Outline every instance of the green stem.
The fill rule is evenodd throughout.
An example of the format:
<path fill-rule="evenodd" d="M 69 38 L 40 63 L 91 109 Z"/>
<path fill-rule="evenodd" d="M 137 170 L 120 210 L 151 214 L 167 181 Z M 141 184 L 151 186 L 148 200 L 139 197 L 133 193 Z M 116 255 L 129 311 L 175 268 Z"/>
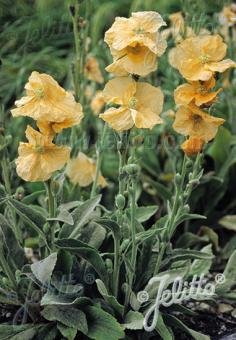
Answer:
<path fill-rule="evenodd" d="M 97 158 L 96 171 L 94 180 L 91 191 L 90 198 L 93 198 L 96 194 L 96 192 L 98 181 L 99 176 L 101 167 L 102 161 L 103 152 L 105 139 L 107 128 L 107 124 L 104 124 L 103 127 L 102 134 L 101 138 L 100 145 L 97 150 Z"/>
<path fill-rule="evenodd" d="M 158 255 L 157 261 L 155 266 L 154 275 L 157 275 L 159 271 L 161 263 L 162 260 L 167 246 L 170 241 L 173 231 L 173 226 L 175 222 L 176 216 L 180 206 L 180 205 L 184 204 L 180 201 L 180 195 L 183 190 L 184 180 L 185 182 L 186 170 L 186 164 L 187 158 L 188 157 L 184 156 L 181 173 L 181 178 L 180 183 L 176 183 L 175 186 L 175 193 L 173 205 L 170 213 L 167 220 L 164 233 L 164 239 L 162 244 L 161 245 L 160 251 Z"/>
<path fill-rule="evenodd" d="M 72 16 L 73 28 L 74 37 L 75 51 L 75 56 L 74 75 L 74 79 L 75 97 L 77 101 L 79 98 L 79 75 L 80 71 L 79 67 L 80 63 L 80 37 L 78 28 L 79 10 L 79 4 L 77 3 L 75 3 L 74 8 L 74 15 Z"/>
<path fill-rule="evenodd" d="M 17 290 L 17 283 L 15 277 L 15 276 L 12 271 L 8 263 L 5 258 L 4 253 L 3 255 L 3 251 L 1 248 L 0 253 L 0 264 L 4 272 L 7 276 L 12 285 L 13 289 L 14 288 L 16 292 Z"/>
<path fill-rule="evenodd" d="M 2 171 L 3 180 L 5 185 L 6 190 L 8 194 L 11 194 L 10 175 L 9 177 L 9 165 L 6 158 L 5 153 L 1 161 Z"/>
<path fill-rule="evenodd" d="M 47 193 L 48 201 L 48 210 L 49 218 L 54 218 L 56 214 L 56 198 L 53 193 L 52 190 L 51 186 L 51 182 L 50 180 L 47 182 L 45 182 L 46 189 Z M 55 224 L 54 220 L 51 224 L 50 222 L 50 234 L 51 236 L 50 241 L 52 248 L 54 247 L 55 237 Z"/>
<path fill-rule="evenodd" d="M 128 288 L 126 292 L 125 301 L 126 308 L 129 302 L 131 292 L 131 288 L 133 284 L 135 271 L 137 256 L 137 252 L 138 248 L 136 242 L 136 227 L 135 223 L 136 203 L 136 179 L 132 177 L 132 184 L 130 192 L 130 207 L 131 213 L 130 211 L 131 217 L 131 239 L 132 243 L 131 256 L 131 270 L 132 270 L 128 275 Z"/>
<path fill-rule="evenodd" d="M 114 239 L 114 261 L 113 278 L 113 292 L 115 297 L 117 298 L 118 292 L 119 283 L 120 265 L 120 239 Z"/>

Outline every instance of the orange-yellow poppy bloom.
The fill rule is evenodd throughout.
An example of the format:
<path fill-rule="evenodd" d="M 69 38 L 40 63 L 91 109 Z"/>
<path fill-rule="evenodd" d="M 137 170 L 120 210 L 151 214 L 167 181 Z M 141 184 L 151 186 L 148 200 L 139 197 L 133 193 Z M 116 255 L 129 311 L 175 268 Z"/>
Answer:
<path fill-rule="evenodd" d="M 162 119 L 159 116 L 162 110 L 164 97 L 161 89 L 144 82 L 136 82 L 130 77 L 119 77 L 108 81 L 103 92 L 105 101 L 108 103 L 112 103 L 120 107 L 110 107 L 105 113 L 98 115 L 114 129 L 118 131 L 122 131 L 130 129 L 135 125 L 138 128 L 152 128 L 157 124 L 162 123 Z"/>
<path fill-rule="evenodd" d="M 215 136 L 218 130 L 219 126 L 224 123 L 224 119 L 214 117 L 205 112 L 194 105 L 187 106 L 181 106 L 176 113 L 175 120 L 173 126 L 174 130 L 181 134 L 185 136 L 196 137 L 200 138 L 205 142 L 212 140 Z"/>
<path fill-rule="evenodd" d="M 215 72 L 223 72 L 231 67 L 235 67 L 236 63 L 232 60 L 228 59 L 223 60 L 226 54 L 227 46 L 223 41 L 222 37 L 218 35 L 203 35 L 199 36 L 193 37 L 186 39 L 170 51 L 169 58 L 170 64 L 174 67 L 178 69 L 182 76 L 188 80 L 193 81 L 201 80 L 202 81 L 207 81 L 213 76 Z"/>
<path fill-rule="evenodd" d="M 97 91 L 91 102 L 91 108 L 94 113 L 95 115 L 96 113 L 96 115 L 100 113 L 105 105 L 105 101 L 104 98 L 103 93 L 102 91 Z"/>
<path fill-rule="evenodd" d="M 202 150 L 204 143 L 204 142 L 201 138 L 197 137 L 191 137 L 185 141 L 181 146 L 182 149 L 187 156 L 193 156 L 197 154 Z"/>
<path fill-rule="evenodd" d="M 84 187 L 88 186 L 94 181 L 96 173 L 96 164 L 94 160 L 88 157 L 83 153 L 79 151 L 77 158 L 73 159 L 70 160 L 67 165 L 66 172 L 66 173 L 70 180 L 73 184 L 77 184 L 82 187 Z M 107 184 L 105 178 L 100 174 L 99 173 L 98 181 L 98 185 L 102 186 L 100 187 L 105 187 Z"/>
<path fill-rule="evenodd" d="M 61 169 L 65 165 L 69 158 L 70 154 L 70 148 L 65 146 L 58 146 L 52 143 L 52 138 L 46 134 L 46 136 L 39 132 L 28 126 L 26 130 L 26 136 L 28 140 L 28 143 L 20 143 L 18 150 L 19 156 L 16 160 L 16 170 L 18 175 L 23 179 L 30 182 L 45 181 L 51 177 L 53 172 Z"/>
<path fill-rule="evenodd" d="M 166 25 L 161 16 L 156 12 L 149 11 L 151 12 L 134 12 L 130 18 L 117 17 L 113 25 L 105 34 L 105 41 L 109 46 L 114 60 L 113 64 L 109 65 L 106 70 L 117 75 L 127 75 L 127 73 L 136 74 L 141 76 L 145 76 L 156 69 L 157 65 L 157 56 L 161 56 L 164 52 L 167 46 L 166 40 L 164 39 L 159 31 L 160 27 Z"/>
<path fill-rule="evenodd" d="M 204 82 L 200 81 L 190 82 L 191 83 L 186 83 L 177 87 L 174 92 L 174 96 L 176 104 L 181 105 L 187 105 L 191 103 L 192 102 L 198 106 L 200 106 L 204 104 L 211 104 L 216 98 L 221 89 L 219 89 L 216 91 L 212 91 L 212 88 L 214 88 L 216 82 L 214 77 L 213 77 L 208 81 Z"/>
<path fill-rule="evenodd" d="M 26 92 L 26 96 L 15 102 L 17 108 L 11 110 L 13 116 L 27 116 L 32 118 L 38 122 L 38 126 L 43 129 L 43 133 L 49 132 L 47 134 L 58 133 L 64 128 L 67 128 L 79 124 L 83 116 L 81 105 L 76 102 L 72 94 L 66 91 L 50 76 L 46 74 L 41 74 L 35 71 L 33 71 L 28 82 L 25 86 Z"/>
<path fill-rule="evenodd" d="M 225 26 L 232 26 L 236 25 L 236 4 L 234 3 L 232 3 L 232 4 L 228 6 L 224 6 L 224 7 L 222 11 L 219 16 L 220 23 Z"/>
<path fill-rule="evenodd" d="M 177 13 L 172 13 L 169 17 L 170 23 L 170 27 L 168 28 L 163 31 L 164 37 L 168 38 L 171 34 L 176 44 L 177 43 L 181 42 L 184 38 L 195 36 L 195 34 L 192 28 L 187 26 L 185 26 L 184 18 L 181 12 L 175 12 Z"/>
<path fill-rule="evenodd" d="M 98 61 L 97 60 L 95 57 L 88 57 L 85 64 L 85 76 L 90 80 L 94 81 L 98 83 L 103 83 L 104 81 L 104 79 L 101 72 Z"/>

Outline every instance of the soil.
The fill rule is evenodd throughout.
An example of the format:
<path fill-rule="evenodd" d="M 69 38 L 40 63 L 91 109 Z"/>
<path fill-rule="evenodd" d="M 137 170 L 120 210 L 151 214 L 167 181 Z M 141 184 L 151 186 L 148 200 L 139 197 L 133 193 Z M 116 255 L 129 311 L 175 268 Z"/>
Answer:
<path fill-rule="evenodd" d="M 199 315 L 192 317 L 180 315 L 177 317 L 180 319 L 187 325 L 194 330 L 195 330 L 209 336 L 211 340 L 236 340 L 236 319 L 230 315 L 220 314 L 221 315 L 216 315 L 205 313 L 199 313 Z M 180 334 L 176 329 L 177 340 L 189 340 L 193 338 L 187 336 L 181 332 Z"/>

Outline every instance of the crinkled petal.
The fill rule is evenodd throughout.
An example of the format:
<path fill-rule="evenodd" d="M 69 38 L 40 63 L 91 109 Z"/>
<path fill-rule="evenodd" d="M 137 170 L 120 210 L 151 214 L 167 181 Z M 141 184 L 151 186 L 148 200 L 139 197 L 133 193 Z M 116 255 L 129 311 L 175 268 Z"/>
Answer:
<path fill-rule="evenodd" d="M 182 84 L 175 89 L 174 94 L 175 103 L 178 105 L 187 105 L 194 99 L 196 92 L 195 94 L 195 89 L 193 85 L 189 84 Z"/>
<path fill-rule="evenodd" d="M 221 73 L 232 67 L 236 67 L 236 63 L 233 61 L 229 59 L 227 59 L 217 62 L 213 62 L 208 64 L 208 69 L 211 71 L 215 72 L 219 72 Z"/>
<path fill-rule="evenodd" d="M 161 118 L 155 113 L 150 110 L 146 109 L 144 109 L 141 111 L 131 110 L 132 118 L 133 116 L 134 123 L 137 128 L 145 128 L 152 129 L 155 125 L 160 124 L 163 122 Z"/>
<path fill-rule="evenodd" d="M 153 114 L 159 115 L 162 111 L 163 106 L 164 98 L 163 92 L 161 91 L 160 87 L 155 87 L 147 83 L 143 82 L 138 82 L 137 85 L 137 89 L 135 97 L 136 97 L 137 101 L 137 111 L 142 111 L 146 110 L 155 113 Z"/>
<path fill-rule="evenodd" d="M 99 115 L 100 119 L 101 118 L 109 124 L 114 130 L 119 131 L 123 131 L 128 130 L 132 128 L 134 124 L 134 122 L 132 118 L 130 110 L 122 107 L 117 109 L 113 108 L 108 109 L 105 113 Z"/>
<path fill-rule="evenodd" d="M 136 23 L 136 25 L 138 25 L 146 32 L 152 33 L 156 33 L 159 29 L 160 27 L 165 26 L 166 26 L 166 23 L 158 12 L 150 11 L 145 11 L 141 12 L 133 12 L 132 14 L 132 18 L 134 18 Z"/>
<path fill-rule="evenodd" d="M 107 83 L 103 91 L 103 95 L 106 102 L 110 102 L 116 104 L 122 105 L 123 104 L 127 104 L 130 98 L 134 96 L 136 89 L 136 82 L 130 77 L 119 77 L 111 80 Z"/>

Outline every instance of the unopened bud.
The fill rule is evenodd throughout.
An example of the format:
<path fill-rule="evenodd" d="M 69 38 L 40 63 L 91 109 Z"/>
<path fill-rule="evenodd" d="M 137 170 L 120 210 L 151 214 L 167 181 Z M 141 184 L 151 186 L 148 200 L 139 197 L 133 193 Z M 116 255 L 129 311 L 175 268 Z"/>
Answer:
<path fill-rule="evenodd" d="M 124 169 L 129 175 L 134 176 L 132 175 L 137 175 L 140 169 L 138 165 L 136 164 L 129 164 L 125 166 Z"/>
<path fill-rule="evenodd" d="M 122 194 L 118 194 L 116 197 L 115 201 L 116 205 L 117 208 L 121 210 L 124 209 L 126 201 L 124 196 Z"/>

